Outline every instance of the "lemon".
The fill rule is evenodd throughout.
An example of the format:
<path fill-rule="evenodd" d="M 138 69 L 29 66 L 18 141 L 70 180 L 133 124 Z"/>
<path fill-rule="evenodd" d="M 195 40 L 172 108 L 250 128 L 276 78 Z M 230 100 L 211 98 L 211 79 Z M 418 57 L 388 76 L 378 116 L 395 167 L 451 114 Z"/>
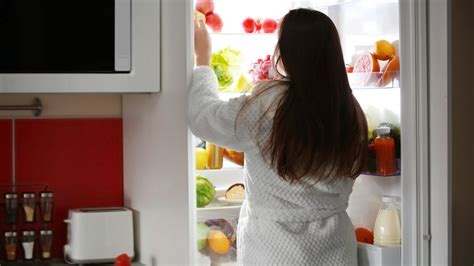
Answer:
<path fill-rule="evenodd" d="M 194 11 L 194 18 L 195 22 L 199 24 L 199 20 L 202 20 L 205 24 L 206 22 L 206 16 L 202 13 L 198 11 Z"/>
<path fill-rule="evenodd" d="M 218 230 L 210 230 L 208 234 L 207 243 L 209 248 L 213 251 L 218 254 L 225 254 L 229 251 L 230 247 L 230 243 L 227 237 L 222 231 Z"/>
<path fill-rule="evenodd" d="M 205 149 L 201 148 L 196 148 L 195 151 L 196 163 L 195 168 L 196 166 L 196 170 L 202 170 L 206 167 L 208 159 L 208 153 Z"/>
<path fill-rule="evenodd" d="M 382 60 L 383 61 L 391 59 L 395 54 L 395 49 L 391 43 L 386 40 L 380 40 L 375 43 L 375 55 L 378 60 Z"/>
<path fill-rule="evenodd" d="M 235 87 L 235 91 L 238 92 L 248 92 L 251 88 L 250 89 L 250 84 L 243 74 L 241 74 L 239 78 Z"/>

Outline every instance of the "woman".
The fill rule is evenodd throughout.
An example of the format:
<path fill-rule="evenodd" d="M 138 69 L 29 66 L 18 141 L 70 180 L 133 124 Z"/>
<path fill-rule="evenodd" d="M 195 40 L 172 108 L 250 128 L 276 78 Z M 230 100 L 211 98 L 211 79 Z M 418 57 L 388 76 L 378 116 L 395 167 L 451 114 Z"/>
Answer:
<path fill-rule="evenodd" d="M 233 99 L 228 102 L 219 100 L 217 93 L 218 86 L 215 74 L 209 66 L 211 49 L 210 39 L 203 23 L 195 27 L 195 47 L 197 67 L 195 71 L 189 97 L 189 121 L 191 129 L 196 136 L 225 147 L 245 152 L 245 177 L 246 199 L 239 218 L 237 257 L 239 264 L 330 265 L 357 265 L 356 243 L 352 224 L 345 210 L 354 180 L 361 172 L 365 163 L 367 143 L 367 126 L 364 114 L 351 92 L 346 73 L 338 33 L 330 18 L 317 11 L 305 9 L 291 10 L 283 19 L 273 59 L 275 71 L 280 74 L 278 79 L 261 83 L 256 86 L 252 95 Z"/>

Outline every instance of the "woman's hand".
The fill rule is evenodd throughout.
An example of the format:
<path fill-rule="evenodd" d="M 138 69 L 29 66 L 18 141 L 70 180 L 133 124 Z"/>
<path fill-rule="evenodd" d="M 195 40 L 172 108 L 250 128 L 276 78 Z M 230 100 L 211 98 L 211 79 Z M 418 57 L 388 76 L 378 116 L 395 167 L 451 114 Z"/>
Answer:
<path fill-rule="evenodd" d="M 204 22 L 202 19 L 199 19 L 197 23 L 196 20 L 194 24 L 195 40 L 195 46 L 196 64 L 197 66 L 210 65 L 210 60 L 212 48 L 211 47 L 211 42 L 210 37 Z"/>

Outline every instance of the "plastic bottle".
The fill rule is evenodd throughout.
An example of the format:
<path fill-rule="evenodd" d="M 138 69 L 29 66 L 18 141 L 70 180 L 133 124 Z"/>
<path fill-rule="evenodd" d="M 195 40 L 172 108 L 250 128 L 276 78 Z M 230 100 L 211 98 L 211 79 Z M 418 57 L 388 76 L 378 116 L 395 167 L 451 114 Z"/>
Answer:
<path fill-rule="evenodd" d="M 377 174 L 381 176 L 395 175 L 395 144 L 394 140 L 390 135 L 390 127 L 381 127 L 376 130 L 377 134 L 377 138 L 374 141 L 376 157 L 376 162 Z"/>
<path fill-rule="evenodd" d="M 224 148 L 218 146 L 214 144 L 207 142 L 206 145 L 206 149 L 208 153 L 208 159 L 207 168 L 210 169 L 221 169 L 223 166 L 223 158 Z"/>
<path fill-rule="evenodd" d="M 379 246 L 386 247 L 392 247 L 401 245 L 401 224 L 399 214 L 398 204 L 397 202 L 398 198 L 394 197 L 384 196 L 382 199 L 382 204 L 377 216 L 374 227 L 374 244 Z"/>

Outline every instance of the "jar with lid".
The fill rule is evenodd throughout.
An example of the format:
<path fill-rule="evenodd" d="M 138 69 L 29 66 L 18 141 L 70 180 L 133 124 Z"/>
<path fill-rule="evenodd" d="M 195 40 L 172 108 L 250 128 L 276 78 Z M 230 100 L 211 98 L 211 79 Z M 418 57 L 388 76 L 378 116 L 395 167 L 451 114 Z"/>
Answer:
<path fill-rule="evenodd" d="M 40 241 L 41 255 L 42 259 L 50 259 L 51 257 L 51 250 L 53 238 L 52 230 L 41 230 L 40 233 Z"/>
<path fill-rule="evenodd" d="M 13 231 L 9 231 L 4 233 L 4 247 L 7 261 L 15 261 L 17 257 L 17 233 Z"/>
<path fill-rule="evenodd" d="M 206 145 L 206 149 L 208 153 L 208 157 L 207 168 L 210 169 L 221 169 L 223 166 L 223 162 L 224 148 L 220 147 L 215 144 L 207 142 Z"/>
<path fill-rule="evenodd" d="M 43 222 L 50 222 L 52 221 L 53 211 L 54 204 L 53 199 L 54 194 L 52 192 L 48 192 L 44 191 L 46 192 L 41 192 L 40 197 L 40 205 L 41 217 Z"/>
<path fill-rule="evenodd" d="M 22 243 L 24 258 L 26 260 L 32 260 L 34 256 L 35 236 L 35 232 L 33 231 L 23 231 Z"/>
<path fill-rule="evenodd" d="M 382 199 L 382 204 L 380 208 L 375 222 L 374 229 L 374 244 L 379 246 L 386 247 L 392 247 L 401 245 L 401 223 L 399 213 L 399 208 L 398 197 L 384 196 Z"/>
<path fill-rule="evenodd" d="M 23 202 L 24 218 L 26 223 L 34 223 L 35 217 L 36 197 L 35 193 L 23 193 Z"/>
<path fill-rule="evenodd" d="M 390 131 L 391 131 L 390 127 L 381 127 L 376 129 L 377 136 L 374 141 L 376 158 L 376 164 L 377 174 L 381 176 L 395 175 L 395 166 L 396 162 L 395 157 L 395 144 L 394 140 L 390 135 Z"/>
<path fill-rule="evenodd" d="M 4 205 L 5 223 L 8 224 L 15 224 L 17 220 L 18 207 L 18 203 L 17 194 L 15 193 L 6 193 L 4 196 Z"/>

